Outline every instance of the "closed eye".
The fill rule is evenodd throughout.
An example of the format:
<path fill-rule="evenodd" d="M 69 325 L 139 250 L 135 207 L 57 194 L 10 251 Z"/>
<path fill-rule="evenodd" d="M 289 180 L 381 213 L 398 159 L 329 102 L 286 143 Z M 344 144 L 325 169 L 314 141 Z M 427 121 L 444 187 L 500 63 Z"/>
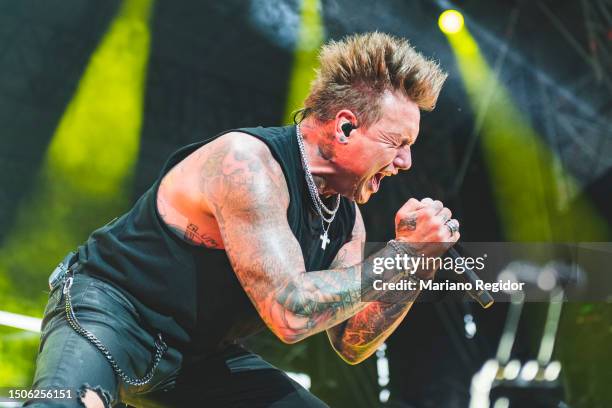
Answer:
<path fill-rule="evenodd" d="M 399 143 L 398 147 L 403 148 L 412 146 L 413 143 L 409 142 L 411 141 L 405 140 L 400 144 Z"/>

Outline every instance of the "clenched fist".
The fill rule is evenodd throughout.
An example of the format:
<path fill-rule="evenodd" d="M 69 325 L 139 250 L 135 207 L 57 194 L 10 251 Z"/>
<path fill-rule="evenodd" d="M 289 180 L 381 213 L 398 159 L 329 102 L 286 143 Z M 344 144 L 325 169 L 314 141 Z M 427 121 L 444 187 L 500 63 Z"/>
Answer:
<path fill-rule="evenodd" d="M 452 219 L 452 212 L 444 206 L 442 202 L 428 198 L 420 200 L 411 198 L 400 208 L 395 217 L 396 241 L 407 242 L 419 254 L 431 257 L 442 256 L 460 237 L 458 220 Z"/>

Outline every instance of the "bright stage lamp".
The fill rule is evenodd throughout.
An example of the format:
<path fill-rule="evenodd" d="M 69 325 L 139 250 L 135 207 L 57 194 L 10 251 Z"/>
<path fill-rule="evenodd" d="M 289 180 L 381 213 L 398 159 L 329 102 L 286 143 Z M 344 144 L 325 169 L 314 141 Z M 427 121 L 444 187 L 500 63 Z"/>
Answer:
<path fill-rule="evenodd" d="M 463 27 L 464 23 L 464 19 L 461 13 L 455 10 L 445 10 L 440 16 L 438 22 L 440 28 L 443 33 L 448 34 L 454 34 L 460 31 Z"/>

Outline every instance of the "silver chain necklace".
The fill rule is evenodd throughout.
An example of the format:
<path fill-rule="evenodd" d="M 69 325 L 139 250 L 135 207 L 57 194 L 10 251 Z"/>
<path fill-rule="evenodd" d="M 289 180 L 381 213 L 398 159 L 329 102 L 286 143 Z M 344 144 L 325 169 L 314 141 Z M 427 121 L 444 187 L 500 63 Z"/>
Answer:
<path fill-rule="evenodd" d="M 302 134 L 299 125 L 296 125 L 296 133 L 302 164 L 304 169 L 307 186 L 320 218 L 323 234 L 320 235 L 321 242 L 321 248 L 325 251 L 327 244 L 331 242 L 328 236 L 328 232 L 331 225 L 339 208 L 340 202 L 340 194 L 337 194 L 335 207 L 333 210 L 326 207 L 320 197 L 313 177 L 309 167 L 305 150 Z M 330 215 L 327 217 L 322 213 L 324 212 Z M 326 222 L 328 226 L 324 226 Z"/>

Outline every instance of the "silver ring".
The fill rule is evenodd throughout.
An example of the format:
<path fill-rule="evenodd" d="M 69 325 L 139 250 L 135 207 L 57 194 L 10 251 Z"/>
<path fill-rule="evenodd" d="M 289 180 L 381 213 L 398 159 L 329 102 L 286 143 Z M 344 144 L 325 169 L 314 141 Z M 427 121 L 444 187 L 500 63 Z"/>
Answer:
<path fill-rule="evenodd" d="M 454 219 L 449 219 L 445 224 L 449 230 L 450 232 L 451 238 L 459 229 L 459 225 L 458 221 Z"/>

